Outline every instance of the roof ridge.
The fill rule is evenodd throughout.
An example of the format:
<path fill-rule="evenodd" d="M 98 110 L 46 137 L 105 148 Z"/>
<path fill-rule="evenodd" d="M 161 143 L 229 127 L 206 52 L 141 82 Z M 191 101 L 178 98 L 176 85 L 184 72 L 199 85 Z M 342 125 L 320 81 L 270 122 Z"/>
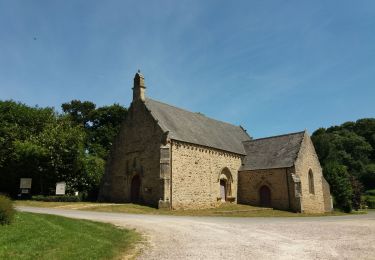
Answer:
<path fill-rule="evenodd" d="M 306 135 L 306 131 L 297 132 L 291 133 L 275 136 L 257 139 L 249 141 L 244 141 L 243 143 L 247 155 L 244 161 L 244 165 L 242 166 L 241 170 L 252 170 L 256 169 L 279 168 L 292 167 L 295 163 L 297 154 L 301 149 L 301 145 Z"/>
<path fill-rule="evenodd" d="M 301 134 L 306 132 L 306 130 L 302 131 L 290 133 L 278 135 L 266 137 L 255 139 L 250 140 L 246 141 L 243 141 L 244 143 L 253 142 L 260 140 L 269 139 L 282 137 L 287 136 Z"/>
<path fill-rule="evenodd" d="M 235 127 L 240 128 L 246 133 L 247 133 L 244 128 L 242 128 L 239 124 L 239 126 L 226 122 L 209 117 L 200 112 L 193 112 L 186 109 L 181 108 L 173 105 L 149 98 L 146 97 L 146 101 L 149 100 L 165 105 L 166 105 L 173 108 L 186 112 L 197 115 L 207 118 L 207 119 L 221 123 L 222 123 Z"/>
<path fill-rule="evenodd" d="M 305 138 L 305 135 L 303 135 L 299 143 L 299 148 L 296 154 L 295 155 L 294 159 L 294 163 L 297 161 L 299 154 L 301 150 L 301 148 Z M 304 132 L 304 133 L 307 132 L 306 128 Z"/>
<path fill-rule="evenodd" d="M 151 115 L 157 122 L 163 131 L 169 130 L 168 137 L 170 139 L 179 140 L 184 142 L 197 144 L 243 155 L 246 155 L 242 141 L 251 139 L 240 126 L 236 126 L 232 124 L 221 121 L 199 114 L 148 98 L 145 101 L 144 105 Z"/>

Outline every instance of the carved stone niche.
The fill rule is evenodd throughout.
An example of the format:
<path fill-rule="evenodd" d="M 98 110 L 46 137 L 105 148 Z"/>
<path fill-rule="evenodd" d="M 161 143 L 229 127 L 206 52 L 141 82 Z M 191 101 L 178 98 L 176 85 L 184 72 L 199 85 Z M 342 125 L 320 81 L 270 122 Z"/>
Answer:
<path fill-rule="evenodd" d="M 291 173 L 292 179 L 294 183 L 295 195 L 295 197 L 299 198 L 302 197 L 301 182 L 300 177 L 293 173 Z"/>

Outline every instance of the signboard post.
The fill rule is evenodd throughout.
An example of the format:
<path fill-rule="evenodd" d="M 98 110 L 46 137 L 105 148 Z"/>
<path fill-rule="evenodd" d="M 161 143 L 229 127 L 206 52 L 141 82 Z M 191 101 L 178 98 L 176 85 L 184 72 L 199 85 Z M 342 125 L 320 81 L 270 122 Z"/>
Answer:
<path fill-rule="evenodd" d="M 56 195 L 65 195 L 66 185 L 66 183 L 64 182 L 59 182 L 57 183 L 56 184 Z"/>
<path fill-rule="evenodd" d="M 32 195 L 31 194 L 32 178 L 21 178 L 20 181 L 20 192 L 19 196 L 22 198 L 28 198 Z"/>

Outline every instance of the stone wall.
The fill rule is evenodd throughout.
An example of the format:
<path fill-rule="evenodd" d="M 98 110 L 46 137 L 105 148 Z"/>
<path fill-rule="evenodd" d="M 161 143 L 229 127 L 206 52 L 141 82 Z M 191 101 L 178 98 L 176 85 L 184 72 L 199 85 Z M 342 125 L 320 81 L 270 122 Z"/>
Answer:
<path fill-rule="evenodd" d="M 254 205 L 260 205 L 260 199 L 259 190 L 262 185 L 268 186 L 271 191 L 271 200 L 273 208 L 296 211 L 296 212 L 319 213 L 331 211 L 331 199 L 329 190 L 329 186 L 323 176 L 321 167 L 312 142 L 308 134 L 305 132 L 301 145 L 300 150 L 296 159 L 294 166 L 289 168 L 272 169 L 245 171 L 239 172 L 239 178 L 238 199 L 239 203 Z M 313 187 L 309 188 L 309 172 L 312 171 L 313 183 Z"/>
<path fill-rule="evenodd" d="M 264 185 L 270 189 L 271 193 L 271 207 L 277 209 L 288 210 L 292 209 L 293 210 L 298 211 L 295 207 L 296 202 L 291 201 L 295 199 L 294 187 L 294 183 L 291 176 L 293 169 L 291 168 L 279 168 L 277 169 L 251 170 L 252 171 L 240 171 L 238 174 L 238 202 L 242 204 L 247 204 L 256 206 L 260 206 L 260 188 Z"/>
<path fill-rule="evenodd" d="M 173 140 L 171 144 L 171 155 L 172 161 L 171 165 L 172 173 L 172 209 L 192 209 L 212 207 L 216 206 L 221 202 L 220 191 L 220 186 L 219 179 L 223 169 L 228 168 L 232 176 L 231 189 L 231 197 L 236 203 L 237 191 L 237 172 L 241 165 L 241 156 L 239 155 L 218 150 L 196 145 L 175 141 Z"/>
<path fill-rule="evenodd" d="M 139 100 L 133 102 L 129 109 L 128 115 L 113 146 L 103 179 L 99 196 L 100 200 L 120 202 L 130 202 L 131 183 L 134 176 L 139 175 L 141 180 L 140 195 L 140 202 L 151 205 L 158 206 L 159 199 L 165 197 L 165 188 L 164 181 L 160 177 L 160 151 L 163 146 L 161 146 L 164 136 L 162 131 L 147 109 L 143 102 Z"/>
<path fill-rule="evenodd" d="M 323 191 L 323 179 L 324 179 L 319 161 L 312 142 L 308 134 L 305 133 L 295 164 L 296 175 L 297 174 L 301 181 L 301 199 L 302 211 L 308 213 L 320 213 L 325 211 L 324 202 L 325 201 Z M 311 170 L 313 175 L 314 191 L 313 193 L 310 192 L 309 187 L 309 171 Z M 328 195 L 326 193 L 326 198 Z"/>
<path fill-rule="evenodd" d="M 322 180 L 323 182 L 323 188 L 324 204 L 324 208 L 325 212 L 329 212 L 333 211 L 333 203 L 332 198 L 330 192 L 330 188 L 329 183 L 325 180 L 324 176 Z"/>

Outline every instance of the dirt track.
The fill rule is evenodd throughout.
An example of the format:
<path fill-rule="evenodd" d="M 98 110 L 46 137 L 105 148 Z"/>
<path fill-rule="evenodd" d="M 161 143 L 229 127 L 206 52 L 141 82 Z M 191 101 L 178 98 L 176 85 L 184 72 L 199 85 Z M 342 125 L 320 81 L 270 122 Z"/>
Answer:
<path fill-rule="evenodd" d="M 23 207 L 19 207 L 19 210 L 34 212 L 60 215 L 75 218 L 79 218 L 107 222 L 122 226 L 134 228 L 144 233 L 150 243 L 142 252 L 139 259 L 375 259 L 375 211 L 365 215 L 355 215 L 339 217 L 287 218 L 235 218 L 213 217 L 187 217 L 139 215 L 56 209 Z"/>

